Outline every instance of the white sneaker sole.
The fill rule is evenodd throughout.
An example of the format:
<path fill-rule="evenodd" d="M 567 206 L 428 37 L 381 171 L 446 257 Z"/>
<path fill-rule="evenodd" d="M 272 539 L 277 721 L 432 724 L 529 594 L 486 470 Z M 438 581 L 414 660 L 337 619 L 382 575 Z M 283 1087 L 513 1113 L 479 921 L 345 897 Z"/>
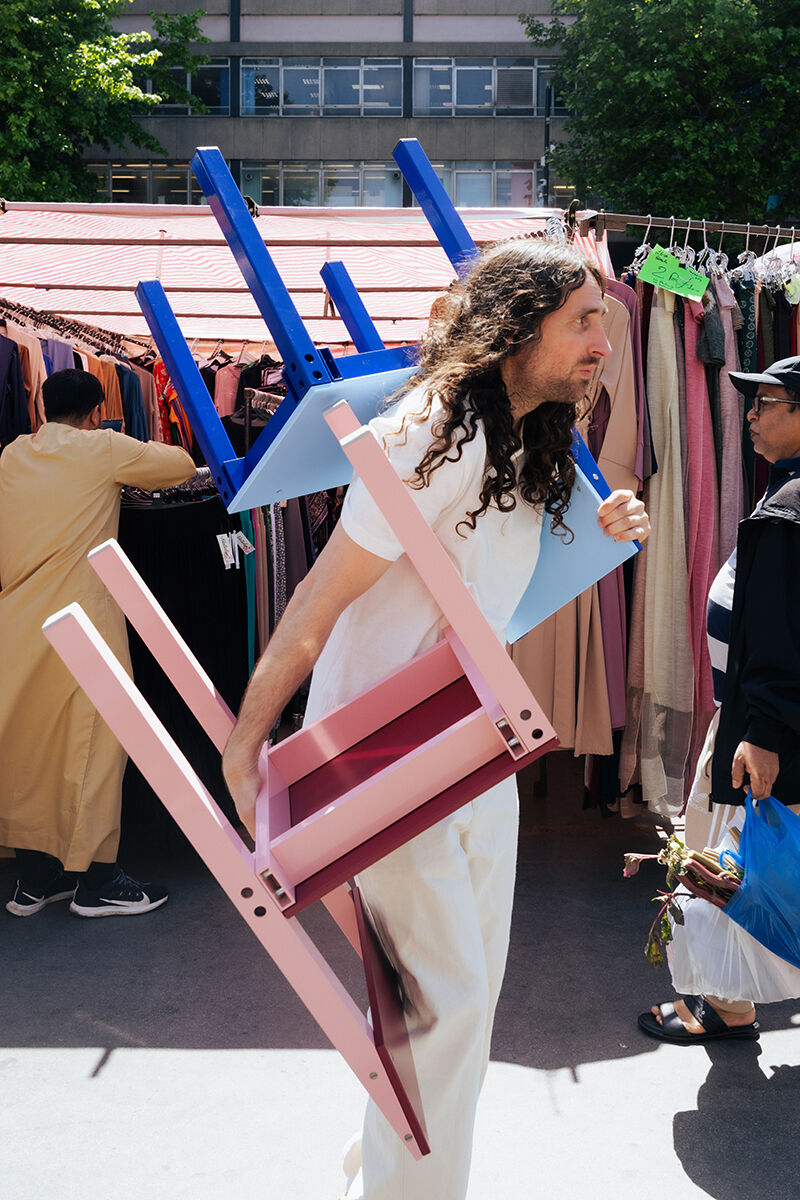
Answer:
<path fill-rule="evenodd" d="M 165 896 L 161 899 L 144 905 L 126 907 L 120 906 L 104 905 L 100 907 L 90 907 L 78 905 L 74 900 L 70 905 L 70 911 L 77 916 L 93 918 L 140 915 L 153 911 L 167 902 L 169 896 Z"/>
<path fill-rule="evenodd" d="M 74 889 L 55 894 L 35 903 L 27 905 L 22 905 L 13 900 L 7 902 L 5 907 L 8 912 L 15 916 L 24 917 L 35 915 L 48 905 L 55 902 L 69 899 L 74 896 Z"/>

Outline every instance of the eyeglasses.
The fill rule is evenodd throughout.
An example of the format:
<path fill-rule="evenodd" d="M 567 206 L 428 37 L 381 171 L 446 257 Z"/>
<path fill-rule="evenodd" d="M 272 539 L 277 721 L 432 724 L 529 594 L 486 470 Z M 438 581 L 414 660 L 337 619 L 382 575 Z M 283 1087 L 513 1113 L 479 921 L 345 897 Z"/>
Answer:
<path fill-rule="evenodd" d="M 800 401 L 796 399 L 789 399 L 779 398 L 757 394 L 752 400 L 751 405 L 753 411 L 758 415 L 765 404 L 788 404 L 793 406 L 797 405 Z"/>

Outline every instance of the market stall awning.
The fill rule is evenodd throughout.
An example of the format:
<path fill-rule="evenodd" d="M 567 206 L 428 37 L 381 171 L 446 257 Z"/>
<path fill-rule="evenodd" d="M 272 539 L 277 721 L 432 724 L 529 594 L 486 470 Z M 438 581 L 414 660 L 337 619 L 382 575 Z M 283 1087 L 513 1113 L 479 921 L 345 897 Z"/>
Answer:
<path fill-rule="evenodd" d="M 0 220 L 0 297 L 36 309 L 54 312 L 129 336 L 147 336 L 148 330 L 133 293 L 140 280 L 159 278 L 162 282 L 186 338 L 270 344 L 269 334 L 216 222 L 208 207 L 141 205 L 50 205 L 7 202 Z M 328 299 L 319 273 L 326 261 L 343 261 L 386 345 L 417 341 L 427 323 L 432 302 L 453 280 L 453 269 L 419 209 L 319 209 L 277 208 L 260 211 L 256 224 L 316 344 L 333 346 L 349 344 L 347 332 Z M 469 232 L 478 245 L 542 230 L 551 210 L 461 210 Z"/>

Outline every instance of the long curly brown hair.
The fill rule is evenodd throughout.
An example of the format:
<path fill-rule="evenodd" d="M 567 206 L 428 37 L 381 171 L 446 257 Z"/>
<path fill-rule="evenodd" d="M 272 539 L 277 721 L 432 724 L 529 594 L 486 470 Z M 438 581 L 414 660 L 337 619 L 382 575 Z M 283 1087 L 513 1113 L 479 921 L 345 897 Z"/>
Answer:
<path fill-rule="evenodd" d="M 604 280 L 597 268 L 567 246 L 526 238 L 499 242 L 484 252 L 466 277 L 454 285 L 436 314 L 420 347 L 419 368 L 407 387 L 424 386 L 428 403 L 417 419 L 426 419 L 435 397 L 441 401 L 446 415 L 433 430 L 435 438 L 408 484 L 415 488 L 425 487 L 434 469 L 461 458 L 464 445 L 475 438 L 479 420 L 487 443 L 487 467 L 480 494 L 480 506 L 464 518 L 471 529 L 492 503 L 504 513 L 515 508 L 518 492 L 528 504 L 542 504 L 552 519 L 552 531 L 571 540 L 572 534 L 564 520 L 575 478 L 575 466 L 570 452 L 573 426 L 577 415 L 575 403 L 544 402 L 525 416 L 517 430 L 501 371 L 502 362 L 527 342 L 540 340 L 543 318 L 565 305 L 567 298 L 592 275 L 604 291 Z M 524 451 L 519 475 L 513 457 L 522 447 Z"/>

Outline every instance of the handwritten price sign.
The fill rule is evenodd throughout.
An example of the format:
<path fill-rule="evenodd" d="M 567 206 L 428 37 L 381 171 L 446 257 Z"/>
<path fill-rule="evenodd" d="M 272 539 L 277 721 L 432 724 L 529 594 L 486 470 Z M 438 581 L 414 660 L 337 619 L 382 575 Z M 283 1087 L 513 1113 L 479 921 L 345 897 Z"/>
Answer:
<path fill-rule="evenodd" d="M 682 267 L 671 253 L 662 247 L 656 245 L 650 253 L 639 272 L 638 278 L 655 286 L 694 300 L 701 300 L 709 281 L 705 275 L 691 268 Z"/>

